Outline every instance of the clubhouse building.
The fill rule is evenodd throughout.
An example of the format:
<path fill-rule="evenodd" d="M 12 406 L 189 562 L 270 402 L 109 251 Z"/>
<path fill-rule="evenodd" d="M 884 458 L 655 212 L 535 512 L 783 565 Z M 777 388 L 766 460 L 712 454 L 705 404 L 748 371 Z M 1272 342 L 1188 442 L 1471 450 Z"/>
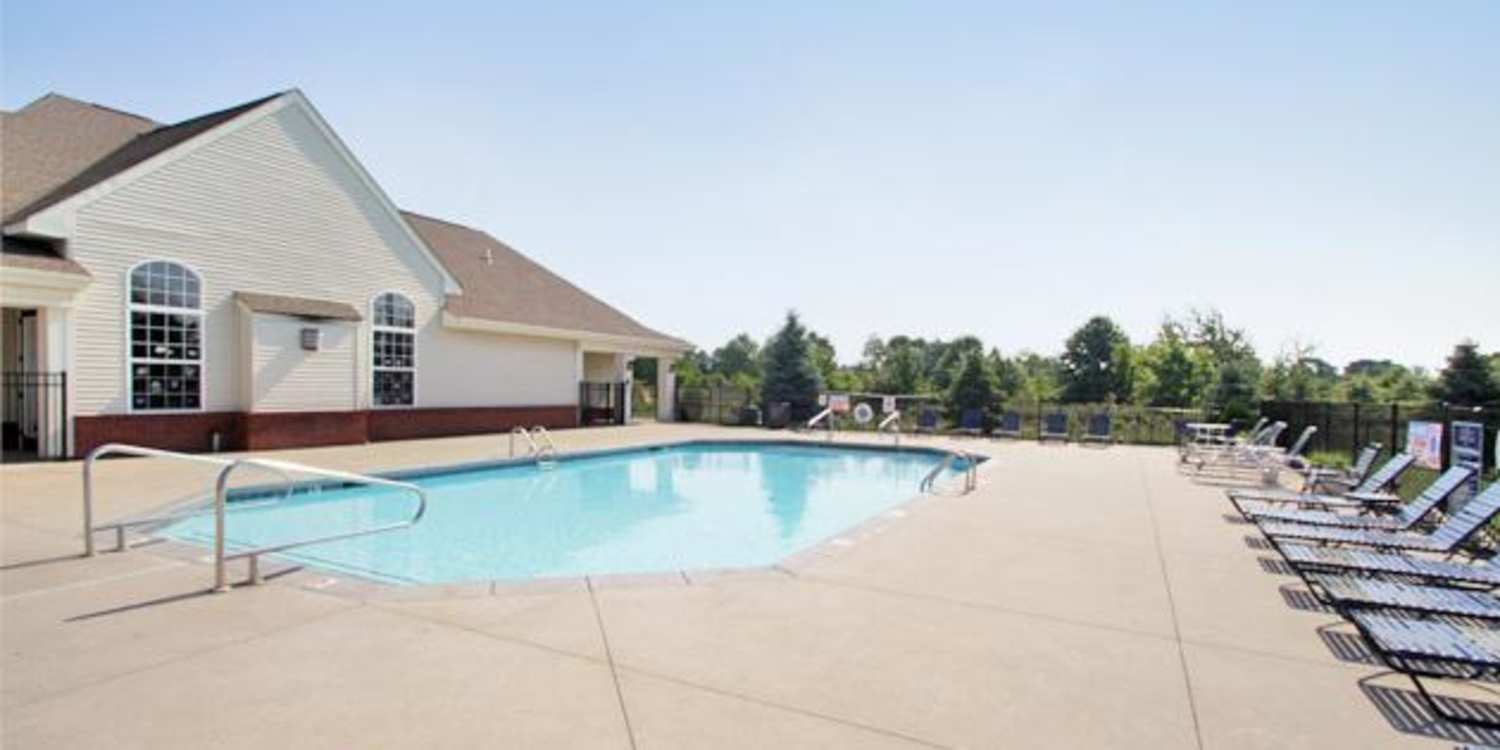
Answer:
<path fill-rule="evenodd" d="M 478 229 L 397 209 L 300 91 L 291 90 L 172 125 L 53 94 L 0 116 L 0 227 L 0 370 L 5 374 L 0 409 L 7 455 L 78 456 L 105 442 L 126 442 L 187 451 L 261 449 L 505 431 L 516 425 L 572 426 L 630 420 L 630 360 L 657 357 L 660 417 L 671 418 L 672 361 L 691 345 L 641 324 Z"/>

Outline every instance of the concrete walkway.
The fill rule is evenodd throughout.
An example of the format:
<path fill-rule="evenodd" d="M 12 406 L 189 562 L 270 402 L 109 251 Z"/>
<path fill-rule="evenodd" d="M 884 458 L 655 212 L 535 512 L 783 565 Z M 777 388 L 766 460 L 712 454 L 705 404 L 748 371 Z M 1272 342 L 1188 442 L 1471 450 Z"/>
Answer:
<path fill-rule="evenodd" d="M 823 547 L 791 570 L 604 579 L 364 595 L 371 587 L 310 570 L 225 594 L 206 593 L 211 568 L 149 546 L 80 560 L 78 464 L 0 467 L 0 737 L 6 747 L 569 747 L 649 748 L 1101 746 L 1154 748 L 1433 747 L 1500 738 L 1432 721 L 1406 682 L 1381 674 L 1350 629 L 1313 607 L 1295 579 L 1277 572 L 1272 552 L 1254 549 L 1251 527 L 1228 522 L 1221 491 L 1180 476 L 1170 450 L 1122 447 L 1103 449 L 965 440 L 990 456 L 971 496 L 923 498 L 840 547 Z M 505 449 L 503 435 L 280 452 L 272 455 L 321 466 L 373 470 L 497 457 Z M 158 460 L 101 463 L 100 519 L 145 511 L 202 490 L 208 471 L 182 472 Z M 562 450 L 701 437 L 785 437 L 762 431 L 662 425 L 556 432 Z"/>

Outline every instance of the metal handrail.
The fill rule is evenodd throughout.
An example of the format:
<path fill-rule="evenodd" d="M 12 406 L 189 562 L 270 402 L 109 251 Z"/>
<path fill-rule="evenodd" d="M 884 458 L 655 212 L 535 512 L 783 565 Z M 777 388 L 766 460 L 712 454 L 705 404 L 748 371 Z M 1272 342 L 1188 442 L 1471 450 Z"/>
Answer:
<path fill-rule="evenodd" d="M 945 460 L 929 472 L 919 485 L 920 491 L 931 492 L 938 476 L 946 470 L 950 469 L 955 461 L 961 459 L 965 461 L 963 494 L 967 494 L 977 488 L 977 455 L 965 450 L 958 451 L 948 451 Z"/>
<path fill-rule="evenodd" d="M 91 557 L 97 554 L 93 535 L 99 531 L 113 529 L 116 533 L 116 551 L 126 550 L 125 535 L 126 528 L 160 522 L 178 517 L 183 514 L 175 514 L 117 522 L 96 528 L 93 524 L 93 470 L 96 460 L 107 455 L 128 455 L 140 457 L 169 458 L 185 461 L 226 467 L 234 462 L 230 459 L 184 453 L 120 443 L 108 443 L 95 448 L 87 454 L 82 464 L 83 484 L 83 532 L 85 549 L 84 556 Z M 292 481 L 291 476 L 282 472 L 283 478 L 287 483 L 289 492 Z"/>
<path fill-rule="evenodd" d="M 893 432 L 894 440 L 894 445 L 899 447 L 900 443 L 901 426 L 899 420 L 902 413 L 898 410 L 893 412 L 882 420 L 877 427 L 877 433 L 885 431 L 888 425 L 895 424 Z"/>
<path fill-rule="evenodd" d="M 538 453 L 540 449 L 529 431 L 524 426 L 516 426 L 511 430 L 509 438 L 509 457 L 515 458 L 515 438 L 518 434 L 525 439 L 529 447 L 528 455 L 534 455 Z"/>
<path fill-rule="evenodd" d="M 259 559 L 261 555 L 279 552 L 302 546 L 351 538 L 410 527 L 420 521 L 425 514 L 428 500 L 426 491 L 418 485 L 379 477 L 325 469 L 298 464 L 267 459 L 242 458 L 233 461 L 221 471 L 215 485 L 215 543 L 214 550 L 215 572 L 215 592 L 228 591 L 226 563 L 230 559 L 249 558 L 249 584 L 260 584 Z M 229 478 L 235 470 L 243 466 L 253 466 L 295 473 L 338 479 L 348 482 L 391 487 L 412 492 L 418 496 L 418 507 L 413 516 L 405 520 L 372 528 L 240 551 L 230 555 L 225 555 L 225 531 L 227 488 Z"/>
<path fill-rule="evenodd" d="M 550 434 L 544 426 L 538 425 L 531 429 L 531 437 L 536 438 L 540 438 L 541 444 L 536 453 L 537 460 L 539 464 L 545 461 L 550 461 L 555 462 L 558 452 L 556 447 L 550 436 Z"/>
<path fill-rule="evenodd" d="M 817 426 L 821 422 L 827 423 L 827 439 L 830 443 L 833 438 L 833 423 L 832 416 L 834 413 L 833 407 L 827 407 L 806 422 L 806 429 L 811 429 Z"/>

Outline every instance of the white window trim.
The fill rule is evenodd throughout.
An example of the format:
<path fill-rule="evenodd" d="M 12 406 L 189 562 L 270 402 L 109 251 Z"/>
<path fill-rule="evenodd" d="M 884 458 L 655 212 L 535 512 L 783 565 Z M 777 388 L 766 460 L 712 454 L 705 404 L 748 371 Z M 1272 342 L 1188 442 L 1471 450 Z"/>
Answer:
<path fill-rule="evenodd" d="M 154 257 L 134 263 L 126 270 L 123 280 L 124 313 L 121 319 L 123 327 L 123 371 L 127 413 L 157 415 L 206 413 L 208 401 L 208 345 L 207 314 L 204 302 L 207 298 L 207 288 L 202 273 L 190 264 L 170 257 Z M 192 315 L 198 317 L 200 334 L 198 366 L 199 370 L 199 398 L 197 407 L 159 408 L 139 408 L 135 406 L 134 379 L 134 366 L 137 361 L 133 355 L 132 338 L 132 313 L 137 311 Z M 132 277 L 138 268 L 157 262 L 164 262 L 180 266 L 197 278 L 199 291 L 199 306 L 196 310 L 133 302 L 132 297 Z M 159 360 L 152 358 L 144 358 L 139 361 L 145 364 L 186 364 L 193 360 Z"/>
<path fill-rule="evenodd" d="M 370 373 L 368 383 L 370 389 L 369 408 L 379 410 L 399 410 L 416 408 L 419 402 L 417 365 L 420 361 L 418 347 L 417 309 L 415 300 L 409 295 L 399 290 L 386 290 L 375 293 L 371 298 L 368 305 L 371 324 L 370 331 L 368 360 L 370 364 Z M 411 335 L 411 367 L 388 367 L 375 365 L 375 341 L 377 332 L 401 333 Z M 376 374 L 381 371 L 411 372 L 412 382 L 412 402 L 408 404 L 382 404 L 377 401 Z M 407 302 L 412 308 L 412 326 L 408 328 L 377 324 L 376 305 L 379 300 L 386 295 L 393 295 Z"/>

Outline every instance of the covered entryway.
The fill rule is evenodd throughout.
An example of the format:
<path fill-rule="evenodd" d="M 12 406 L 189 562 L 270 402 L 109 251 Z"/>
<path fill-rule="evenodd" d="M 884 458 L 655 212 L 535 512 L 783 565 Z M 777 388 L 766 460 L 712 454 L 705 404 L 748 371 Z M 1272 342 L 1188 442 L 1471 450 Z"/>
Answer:
<path fill-rule="evenodd" d="M 45 331 L 41 311 L 31 308 L 0 307 L 0 461 L 8 462 L 63 457 L 68 453 L 67 418 L 67 372 L 45 370 L 41 337 Z"/>

